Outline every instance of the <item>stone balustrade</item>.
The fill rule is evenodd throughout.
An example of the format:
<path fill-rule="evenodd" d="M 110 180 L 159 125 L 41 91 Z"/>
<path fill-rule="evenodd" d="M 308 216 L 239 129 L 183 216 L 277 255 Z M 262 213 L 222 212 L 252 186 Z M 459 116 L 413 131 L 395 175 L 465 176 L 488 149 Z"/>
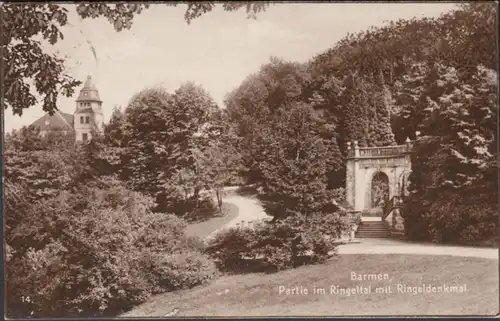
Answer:
<path fill-rule="evenodd" d="M 413 142 L 407 139 L 406 144 L 402 145 L 389 146 L 379 147 L 359 147 L 357 140 L 352 145 L 350 141 L 347 144 L 347 156 L 350 158 L 366 158 L 389 157 L 393 157 L 406 154 L 412 150 L 413 146 Z"/>

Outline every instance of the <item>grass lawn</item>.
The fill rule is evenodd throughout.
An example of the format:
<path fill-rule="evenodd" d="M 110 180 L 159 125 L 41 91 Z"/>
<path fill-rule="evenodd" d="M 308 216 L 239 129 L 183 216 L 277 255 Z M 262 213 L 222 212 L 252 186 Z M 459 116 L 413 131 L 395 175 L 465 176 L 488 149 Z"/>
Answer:
<path fill-rule="evenodd" d="M 498 260 L 444 256 L 390 255 L 364 254 L 362 255 L 343 255 L 333 258 L 324 264 L 304 267 L 272 274 L 254 274 L 225 276 L 205 286 L 155 296 L 144 304 L 123 315 L 128 317 L 163 316 L 177 306 L 180 316 L 313 316 L 328 315 L 332 316 L 353 315 L 491 315 L 499 312 L 499 299 Z M 419 286 L 423 283 L 433 285 L 466 285 L 467 293 L 397 293 L 398 284 L 405 284 L 409 286 Z M 372 294 L 332 294 L 329 289 L 333 285 L 346 288 L 372 286 Z M 355 281 L 351 280 L 351 272 L 358 274 L 388 273 L 389 280 L 376 280 Z M 300 287 L 308 289 L 308 293 L 284 295 L 279 293 L 280 286 L 289 288 Z M 375 287 L 392 288 L 392 293 L 375 293 Z M 324 288 L 327 293 L 313 294 L 314 289 Z"/>
<path fill-rule="evenodd" d="M 222 215 L 215 217 L 209 219 L 205 221 L 188 225 L 186 229 L 186 234 L 192 236 L 197 236 L 201 238 L 204 238 L 230 221 L 238 216 L 238 206 L 228 203 L 223 203 L 222 208 Z"/>

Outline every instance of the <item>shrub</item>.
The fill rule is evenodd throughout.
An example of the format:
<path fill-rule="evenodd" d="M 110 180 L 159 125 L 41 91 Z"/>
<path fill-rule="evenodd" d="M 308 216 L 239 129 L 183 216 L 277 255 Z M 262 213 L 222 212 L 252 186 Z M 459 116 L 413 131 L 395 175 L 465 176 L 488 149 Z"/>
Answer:
<path fill-rule="evenodd" d="M 183 213 L 183 218 L 187 221 L 191 223 L 192 222 L 204 221 L 213 217 L 220 214 L 219 208 L 211 198 L 205 198 L 198 200 L 191 200 L 186 207 L 187 212 Z"/>
<path fill-rule="evenodd" d="M 236 272 L 246 267 L 248 272 L 263 269 L 275 271 L 296 267 L 300 265 L 319 263 L 323 262 L 335 252 L 337 239 L 341 236 L 341 233 L 349 229 L 349 222 L 341 217 L 340 212 L 324 215 L 314 215 L 310 217 L 296 216 L 291 216 L 283 220 L 272 222 L 262 222 L 251 228 L 234 228 L 221 231 L 210 240 L 205 251 L 216 261 L 222 270 Z"/>
<path fill-rule="evenodd" d="M 215 278 L 218 272 L 214 262 L 206 255 L 201 254 L 197 252 L 186 252 L 188 253 L 172 254 L 163 256 L 155 265 L 154 272 L 160 291 L 164 291 L 164 289 L 170 291 L 192 287 L 203 284 Z"/>
<path fill-rule="evenodd" d="M 417 195 L 411 195 L 405 201 L 402 213 L 405 220 L 405 230 L 406 234 L 410 239 L 417 240 L 427 240 L 440 243 L 455 243 L 469 245 L 480 244 L 485 241 L 492 240 L 496 237 L 498 226 L 498 214 L 496 204 L 492 203 L 491 197 L 483 192 L 470 190 L 465 193 L 459 190 L 444 192 L 431 200 L 420 200 Z"/>
<path fill-rule="evenodd" d="M 430 205 L 429 212 L 434 217 L 430 221 L 431 229 L 433 232 L 433 240 L 440 242 L 451 243 L 472 244 L 493 238 L 497 235 L 498 227 L 498 211 L 497 204 L 493 203 L 484 195 L 479 195 L 473 192 L 469 195 L 474 195 L 474 197 L 454 194 L 443 194 L 437 201 Z"/>
<path fill-rule="evenodd" d="M 191 222 L 205 220 L 215 216 L 220 212 L 212 198 L 205 195 L 200 195 L 201 193 L 187 195 L 183 195 L 179 191 L 179 187 L 172 184 L 166 184 L 164 191 L 158 194 L 155 199 L 157 204 L 152 211 L 164 213 L 171 213 L 186 220 L 186 221 Z"/>
<path fill-rule="evenodd" d="M 290 224 L 291 218 L 273 223 L 269 222 L 264 222 L 256 226 L 254 237 L 251 247 L 254 254 L 257 258 L 261 259 L 263 264 L 274 270 L 281 270 L 295 265 L 296 260 L 296 256 L 300 255 L 302 249 L 300 243 L 302 241 L 299 228 L 295 224 Z"/>
<path fill-rule="evenodd" d="M 11 231 L 10 244 L 15 250 L 6 267 L 8 311 L 8 316 L 27 316 L 32 310 L 37 317 L 72 316 L 112 316 L 144 301 L 152 294 L 200 284 L 214 277 L 214 267 L 199 251 L 202 246 L 199 240 L 184 235 L 186 223 L 177 216 L 151 212 L 155 204 L 150 197 L 128 190 L 117 182 L 111 182 L 107 188 L 101 189 L 94 187 L 80 186 L 77 193 L 62 192 L 58 197 L 34 204 L 22 222 Z M 20 300 L 27 292 L 31 295 L 32 302 L 29 307 L 19 304 Z M 169 268 L 160 276 L 157 271 L 163 266 Z"/>
<path fill-rule="evenodd" d="M 220 269 L 225 271 L 232 270 L 243 265 L 244 263 L 244 259 L 248 256 L 252 256 L 252 250 L 251 246 L 255 236 L 255 231 L 250 228 L 230 228 L 228 229 L 224 229 L 216 233 L 208 242 L 205 251 L 216 263 Z"/>

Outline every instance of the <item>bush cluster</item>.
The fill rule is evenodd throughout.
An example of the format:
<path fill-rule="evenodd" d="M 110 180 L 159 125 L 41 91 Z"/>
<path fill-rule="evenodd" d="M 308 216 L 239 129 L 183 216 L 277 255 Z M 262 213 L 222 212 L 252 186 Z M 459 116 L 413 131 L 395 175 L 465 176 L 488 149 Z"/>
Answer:
<path fill-rule="evenodd" d="M 152 294 L 195 286 L 204 283 L 217 275 L 217 269 L 207 256 L 201 253 L 203 244 L 200 240 L 188 237 L 184 233 L 186 223 L 176 216 L 153 212 L 154 203 L 150 198 L 121 186 L 119 182 L 111 182 L 104 188 L 81 186 L 76 193 L 62 192 L 59 196 L 33 204 L 22 222 L 13 227 L 9 240 L 14 250 L 6 267 L 8 316 L 25 316 L 33 311 L 33 315 L 43 317 L 64 316 L 111 316 L 143 302 Z M 21 296 L 31 295 L 30 302 L 21 302 Z"/>
<path fill-rule="evenodd" d="M 405 220 L 405 231 L 408 238 L 415 240 L 426 240 L 441 243 L 451 243 L 469 245 L 495 244 L 497 240 L 498 222 L 498 212 L 496 207 L 492 202 L 492 195 L 488 196 L 487 191 L 469 191 L 465 195 L 456 191 L 449 191 L 437 196 L 431 200 L 420 200 L 415 196 L 409 198 L 405 201 L 402 214 Z"/>
<path fill-rule="evenodd" d="M 210 239 L 205 250 L 214 260 L 221 270 L 229 272 L 256 271 L 277 271 L 295 267 L 306 264 L 322 263 L 336 252 L 337 241 L 343 232 L 349 229 L 350 223 L 339 212 L 325 215 L 316 215 L 309 217 L 293 216 L 277 221 L 262 222 L 252 227 L 240 227 L 223 230 Z"/>

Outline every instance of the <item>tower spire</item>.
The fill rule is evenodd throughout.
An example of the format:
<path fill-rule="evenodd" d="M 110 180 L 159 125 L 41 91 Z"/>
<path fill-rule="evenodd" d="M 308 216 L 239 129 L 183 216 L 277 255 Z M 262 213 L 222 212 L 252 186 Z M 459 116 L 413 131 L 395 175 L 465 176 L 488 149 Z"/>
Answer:
<path fill-rule="evenodd" d="M 100 98 L 99 93 L 94 83 L 91 75 L 88 75 L 83 87 L 81 90 L 79 95 L 76 101 L 79 102 L 102 102 Z"/>

